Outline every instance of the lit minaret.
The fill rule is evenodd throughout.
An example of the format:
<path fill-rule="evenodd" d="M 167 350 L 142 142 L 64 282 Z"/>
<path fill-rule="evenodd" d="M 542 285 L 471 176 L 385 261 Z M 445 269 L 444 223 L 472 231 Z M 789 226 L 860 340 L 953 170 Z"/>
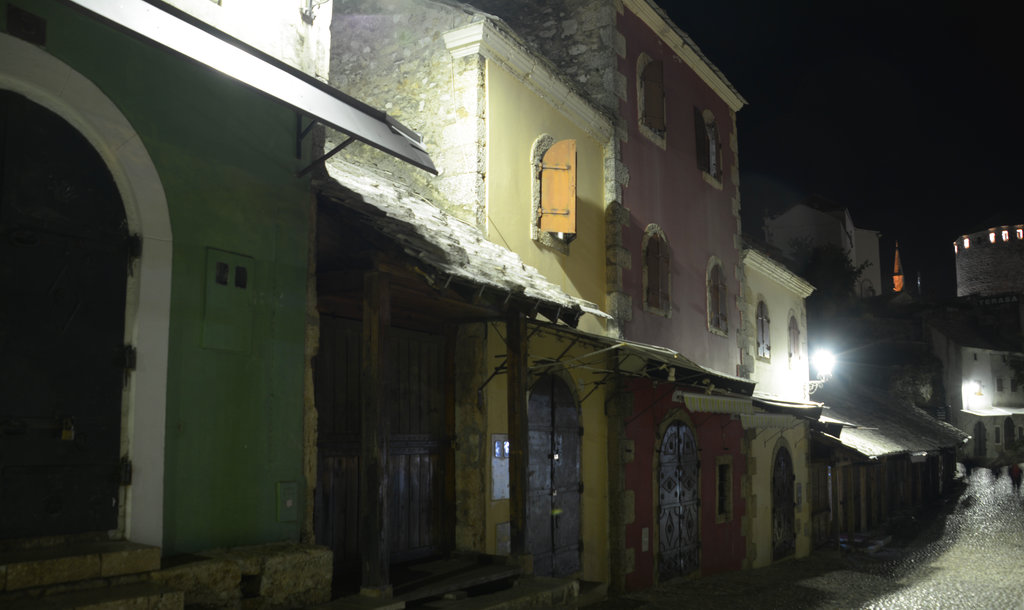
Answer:
<path fill-rule="evenodd" d="M 893 288 L 896 293 L 903 291 L 904 279 L 899 253 L 898 241 L 896 243 L 896 247 L 894 261 Z"/>

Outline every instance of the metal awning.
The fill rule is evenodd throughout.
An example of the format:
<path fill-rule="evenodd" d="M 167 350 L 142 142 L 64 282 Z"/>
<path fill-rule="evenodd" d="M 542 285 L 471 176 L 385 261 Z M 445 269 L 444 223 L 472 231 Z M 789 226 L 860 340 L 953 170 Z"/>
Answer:
<path fill-rule="evenodd" d="M 757 407 L 773 413 L 779 413 L 801 417 L 817 421 L 821 416 L 822 411 L 824 407 L 823 403 L 810 401 L 795 401 L 760 395 L 755 393 L 753 397 L 753 404 Z"/>
<path fill-rule="evenodd" d="M 321 123 L 347 134 L 353 139 L 362 142 L 429 172 L 437 173 L 419 135 L 385 114 L 246 44 L 164 3 L 152 4 L 144 0 L 66 0 L 136 35 L 170 49 L 239 81 L 287 105 Z M 300 126 L 296 133 L 300 141 L 310 129 Z"/>

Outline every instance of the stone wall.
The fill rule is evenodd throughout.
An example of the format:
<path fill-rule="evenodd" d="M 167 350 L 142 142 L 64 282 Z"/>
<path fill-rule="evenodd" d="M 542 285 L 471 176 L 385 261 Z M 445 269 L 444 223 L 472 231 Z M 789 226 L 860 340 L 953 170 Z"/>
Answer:
<path fill-rule="evenodd" d="M 210 551 L 167 561 L 162 569 L 150 575 L 153 581 L 185 592 L 185 605 L 190 608 L 226 608 L 267 609 L 305 608 L 330 601 L 333 569 L 333 555 L 330 550 L 322 547 L 289 543 L 270 544 Z"/>
<path fill-rule="evenodd" d="M 1017 231 L 1022 225 L 1011 226 L 990 230 L 995 231 L 996 241 L 992 243 L 989 236 L 990 231 L 984 231 L 969 235 L 961 236 L 957 241 L 956 267 L 957 287 L 957 296 L 979 295 L 984 296 L 1009 293 L 1024 293 L 1024 240 L 1017 238 Z M 1009 231 L 1009 241 L 1003 241 L 1000 234 L 1004 230 Z M 970 240 L 970 247 L 964 247 L 965 238 Z"/>
<path fill-rule="evenodd" d="M 485 219 L 484 200 L 485 135 L 484 110 L 485 97 L 483 61 L 478 55 L 453 59 L 446 49 L 443 33 L 484 18 L 471 9 L 456 4 L 415 0 L 335 0 L 332 24 L 330 82 L 334 87 L 386 113 L 422 136 L 426 148 L 439 172 L 438 178 L 365 145 L 353 146 L 338 153 L 346 159 L 369 166 L 398 182 L 411 186 L 421 195 L 461 220 L 482 228 Z M 340 134 L 328 134 L 328 149 L 342 141 Z"/>
<path fill-rule="evenodd" d="M 593 103 L 606 112 L 615 115 L 619 109 L 616 53 L 610 51 L 623 45 L 616 29 L 616 3 L 608 0 L 474 0 L 473 5 L 504 20 L 521 37 L 550 61 Z"/>

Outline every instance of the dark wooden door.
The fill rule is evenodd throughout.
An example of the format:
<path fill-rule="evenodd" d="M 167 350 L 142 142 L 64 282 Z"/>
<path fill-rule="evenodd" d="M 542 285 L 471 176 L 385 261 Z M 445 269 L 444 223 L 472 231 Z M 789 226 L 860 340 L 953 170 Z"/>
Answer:
<path fill-rule="evenodd" d="M 388 521 L 391 561 L 395 563 L 437 554 L 447 550 L 444 522 L 446 511 L 444 459 L 450 446 L 446 432 L 444 398 L 444 338 L 435 335 L 394 329 L 388 339 L 388 356 L 392 362 L 388 414 L 389 435 L 388 474 L 389 478 Z M 318 481 L 315 502 L 316 539 L 334 550 L 337 567 L 354 566 L 359 560 L 359 480 L 361 368 L 361 327 L 360 322 L 322 315 L 320 325 L 320 350 L 315 365 L 315 383 L 318 414 Z"/>
<path fill-rule="evenodd" d="M 0 292 L 0 477 L 0 538 L 63 534 L 114 529 L 117 525 L 118 472 L 123 375 L 124 313 L 129 249 L 124 208 L 109 170 L 85 138 L 60 117 L 19 95 L 0 90 Z"/>
<path fill-rule="evenodd" d="M 659 575 L 662 580 L 691 573 L 699 568 L 700 543 L 699 526 L 699 465 L 696 441 L 692 431 L 688 426 L 680 423 L 673 423 L 665 430 L 659 454 L 659 538 L 658 543 Z"/>
<path fill-rule="evenodd" d="M 772 531 L 773 559 L 779 559 L 792 553 L 795 548 L 795 522 L 794 477 L 791 457 L 786 447 L 780 447 L 776 454 L 772 474 Z M 859 473 L 851 472 L 856 486 Z M 859 495 L 855 502 L 859 510 Z"/>
<path fill-rule="evenodd" d="M 528 478 L 526 539 L 527 551 L 533 555 L 534 573 L 541 576 L 567 576 L 580 570 L 579 546 L 580 538 L 580 432 L 578 410 L 570 389 L 560 378 L 545 375 L 531 387 L 528 409 L 529 443 L 529 467 Z"/>

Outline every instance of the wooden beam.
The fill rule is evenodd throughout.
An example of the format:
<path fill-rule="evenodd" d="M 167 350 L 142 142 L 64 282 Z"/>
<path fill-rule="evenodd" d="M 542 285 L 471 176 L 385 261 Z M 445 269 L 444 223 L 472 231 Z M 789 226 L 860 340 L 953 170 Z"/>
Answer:
<path fill-rule="evenodd" d="M 388 528 L 388 453 L 387 402 L 387 384 L 386 373 L 390 368 L 386 345 L 386 337 L 390 324 L 390 284 L 388 275 L 375 271 L 368 271 L 364 278 L 362 349 L 362 379 L 359 518 L 360 526 L 359 540 L 362 569 L 361 593 L 368 596 L 389 598 L 392 592 L 389 579 L 390 543 Z"/>
<path fill-rule="evenodd" d="M 527 382 L 528 372 L 526 322 L 524 315 L 512 308 L 506 316 L 508 432 L 510 445 L 509 466 L 511 555 L 526 554 L 526 522 L 528 487 L 529 435 L 527 413 Z"/>

